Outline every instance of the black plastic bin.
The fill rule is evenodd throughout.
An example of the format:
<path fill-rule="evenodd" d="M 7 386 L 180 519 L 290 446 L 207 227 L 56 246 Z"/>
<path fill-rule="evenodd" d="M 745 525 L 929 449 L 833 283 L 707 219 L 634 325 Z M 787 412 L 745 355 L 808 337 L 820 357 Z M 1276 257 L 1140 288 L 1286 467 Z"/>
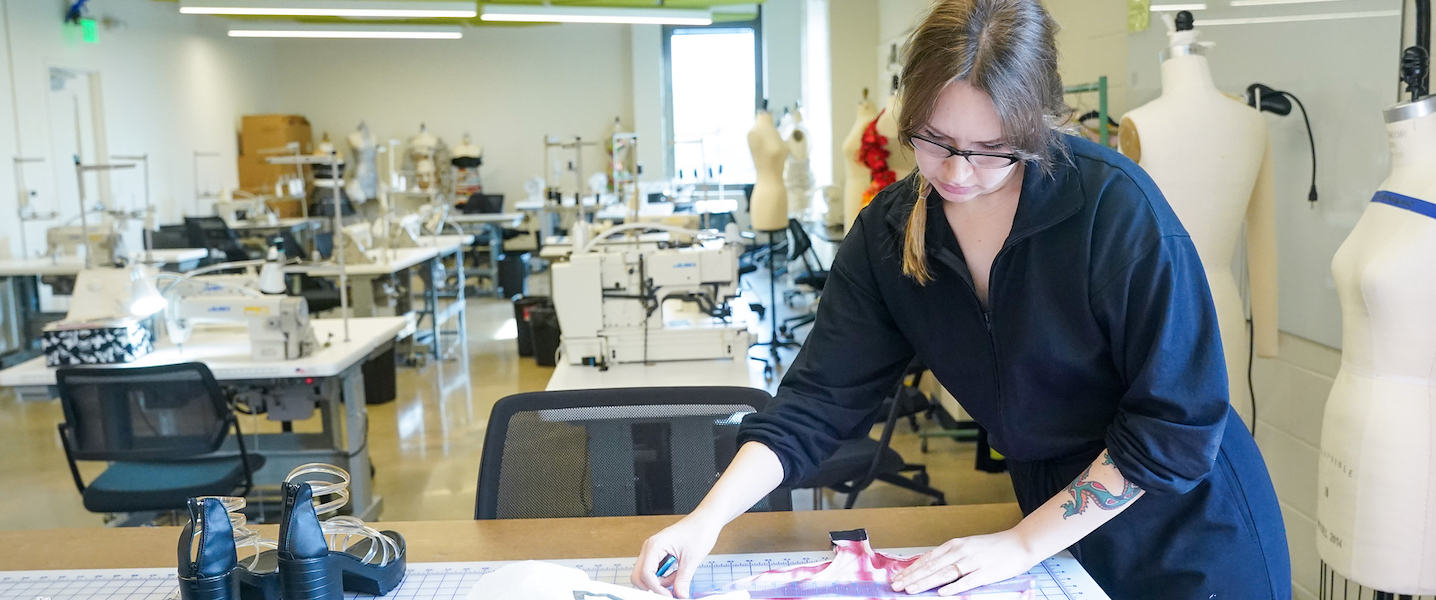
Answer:
<path fill-rule="evenodd" d="M 534 355 L 531 319 L 531 311 L 533 307 L 540 306 L 552 307 L 552 300 L 546 296 L 514 296 L 512 300 L 517 328 L 517 343 L 519 356 L 528 357 Z"/>
<path fill-rule="evenodd" d="M 501 297 L 513 297 L 527 293 L 527 279 L 529 271 L 530 254 L 526 252 L 505 252 L 499 262 L 497 283 Z"/>
<path fill-rule="evenodd" d="M 532 306 L 528 312 L 531 324 L 533 352 L 536 363 L 541 366 L 556 366 L 556 355 L 560 345 L 561 335 L 558 318 L 555 309 L 550 305 Z"/>

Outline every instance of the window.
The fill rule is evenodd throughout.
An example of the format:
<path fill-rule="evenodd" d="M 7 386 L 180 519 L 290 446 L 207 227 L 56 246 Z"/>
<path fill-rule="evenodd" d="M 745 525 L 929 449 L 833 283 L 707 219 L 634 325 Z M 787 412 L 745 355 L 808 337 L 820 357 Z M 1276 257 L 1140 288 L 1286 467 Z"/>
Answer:
<path fill-rule="evenodd" d="M 723 184 L 736 185 L 755 183 L 756 174 L 747 144 L 747 132 L 751 129 L 757 104 L 762 96 L 760 69 L 759 26 L 756 21 L 727 23 L 706 27 L 666 27 L 664 40 L 669 88 L 669 162 L 675 170 L 668 175 L 687 181 L 716 183 L 721 174 Z"/>

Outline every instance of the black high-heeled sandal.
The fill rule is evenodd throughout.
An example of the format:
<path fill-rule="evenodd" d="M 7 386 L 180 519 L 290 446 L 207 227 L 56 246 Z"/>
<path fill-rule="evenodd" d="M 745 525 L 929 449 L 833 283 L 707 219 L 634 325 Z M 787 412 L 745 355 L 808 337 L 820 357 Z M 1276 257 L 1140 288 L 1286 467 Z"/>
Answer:
<path fill-rule="evenodd" d="M 335 516 L 319 523 L 317 515 L 337 510 L 347 504 L 349 476 L 344 470 L 332 465 L 313 463 L 298 467 L 286 477 L 286 498 L 280 545 L 280 555 L 283 560 L 285 544 L 284 526 L 301 526 L 294 519 L 314 519 L 325 543 L 330 561 L 338 572 L 344 590 L 379 596 L 385 595 L 401 583 L 406 571 L 406 542 L 398 532 L 376 530 L 357 518 L 349 516 Z M 290 486 L 296 486 L 295 498 L 308 494 L 308 514 L 296 510 L 299 506 L 290 502 Z M 330 475 L 338 481 L 328 481 L 305 479 L 315 475 Z M 329 501 L 314 503 L 314 497 L 331 497 Z M 284 571 L 285 563 L 281 562 L 279 570 Z M 288 595 L 284 595 L 285 600 L 294 600 Z"/>
<path fill-rule="evenodd" d="M 330 552 L 312 503 L 313 496 L 309 483 L 284 483 L 283 513 L 277 555 L 281 598 L 288 600 L 343 600 L 341 573 L 330 557 Z"/>
<path fill-rule="evenodd" d="M 217 499 L 227 511 L 236 550 L 237 564 L 234 574 L 239 583 L 239 600 L 280 600 L 277 553 L 277 541 L 262 538 L 259 532 L 248 528 L 246 516 L 241 512 L 247 505 L 246 499 L 241 497 L 201 497 Z M 252 553 L 244 550 L 252 548 Z"/>
<path fill-rule="evenodd" d="M 237 563 L 235 544 L 228 514 L 222 502 L 215 498 L 190 498 L 188 502 L 190 521 L 182 530 L 178 545 L 178 576 L 180 599 L 185 600 L 236 600 L 240 597 L 238 580 L 234 575 Z M 196 538 L 200 546 L 195 547 Z"/>

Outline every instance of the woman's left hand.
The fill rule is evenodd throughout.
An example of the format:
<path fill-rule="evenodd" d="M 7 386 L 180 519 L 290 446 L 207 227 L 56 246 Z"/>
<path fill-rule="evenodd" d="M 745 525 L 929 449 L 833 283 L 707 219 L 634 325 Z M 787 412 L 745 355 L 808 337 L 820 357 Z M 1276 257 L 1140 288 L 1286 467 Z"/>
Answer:
<path fill-rule="evenodd" d="M 1010 529 L 999 533 L 953 539 L 926 553 L 896 576 L 891 583 L 894 590 L 910 593 L 920 593 L 940 586 L 939 595 L 955 595 L 980 586 L 998 582 L 1021 575 L 1045 558 L 1034 555 L 1021 535 L 1015 530 Z"/>

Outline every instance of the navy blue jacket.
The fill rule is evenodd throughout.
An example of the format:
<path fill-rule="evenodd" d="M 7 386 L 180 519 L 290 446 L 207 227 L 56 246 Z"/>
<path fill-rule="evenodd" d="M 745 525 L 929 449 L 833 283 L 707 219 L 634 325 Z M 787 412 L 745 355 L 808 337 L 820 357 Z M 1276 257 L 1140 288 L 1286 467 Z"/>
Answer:
<path fill-rule="evenodd" d="M 811 335 L 781 384 L 775 405 L 744 420 L 739 440 L 761 442 L 778 454 L 789 485 L 808 477 L 841 441 L 868 434 L 882 398 L 889 394 L 915 354 L 989 433 L 992 446 L 1008 458 L 1020 506 L 1028 513 L 1059 492 L 1106 447 L 1121 474 L 1148 494 L 1072 549 L 1113 598 L 1286 598 L 1290 596 L 1285 537 L 1271 482 L 1254 442 L 1230 407 L 1218 323 L 1202 265 L 1188 235 L 1152 181 L 1138 166 L 1114 151 L 1077 138 L 1060 136 L 1069 150 L 1048 175 L 1033 166 L 1026 169 L 1012 231 L 991 265 L 988 311 L 980 304 L 960 249 L 937 197 L 928 203 L 926 244 L 933 281 L 921 286 L 901 273 L 902 238 L 916 195 L 912 178 L 887 187 L 861 212 L 838 250 Z"/>

